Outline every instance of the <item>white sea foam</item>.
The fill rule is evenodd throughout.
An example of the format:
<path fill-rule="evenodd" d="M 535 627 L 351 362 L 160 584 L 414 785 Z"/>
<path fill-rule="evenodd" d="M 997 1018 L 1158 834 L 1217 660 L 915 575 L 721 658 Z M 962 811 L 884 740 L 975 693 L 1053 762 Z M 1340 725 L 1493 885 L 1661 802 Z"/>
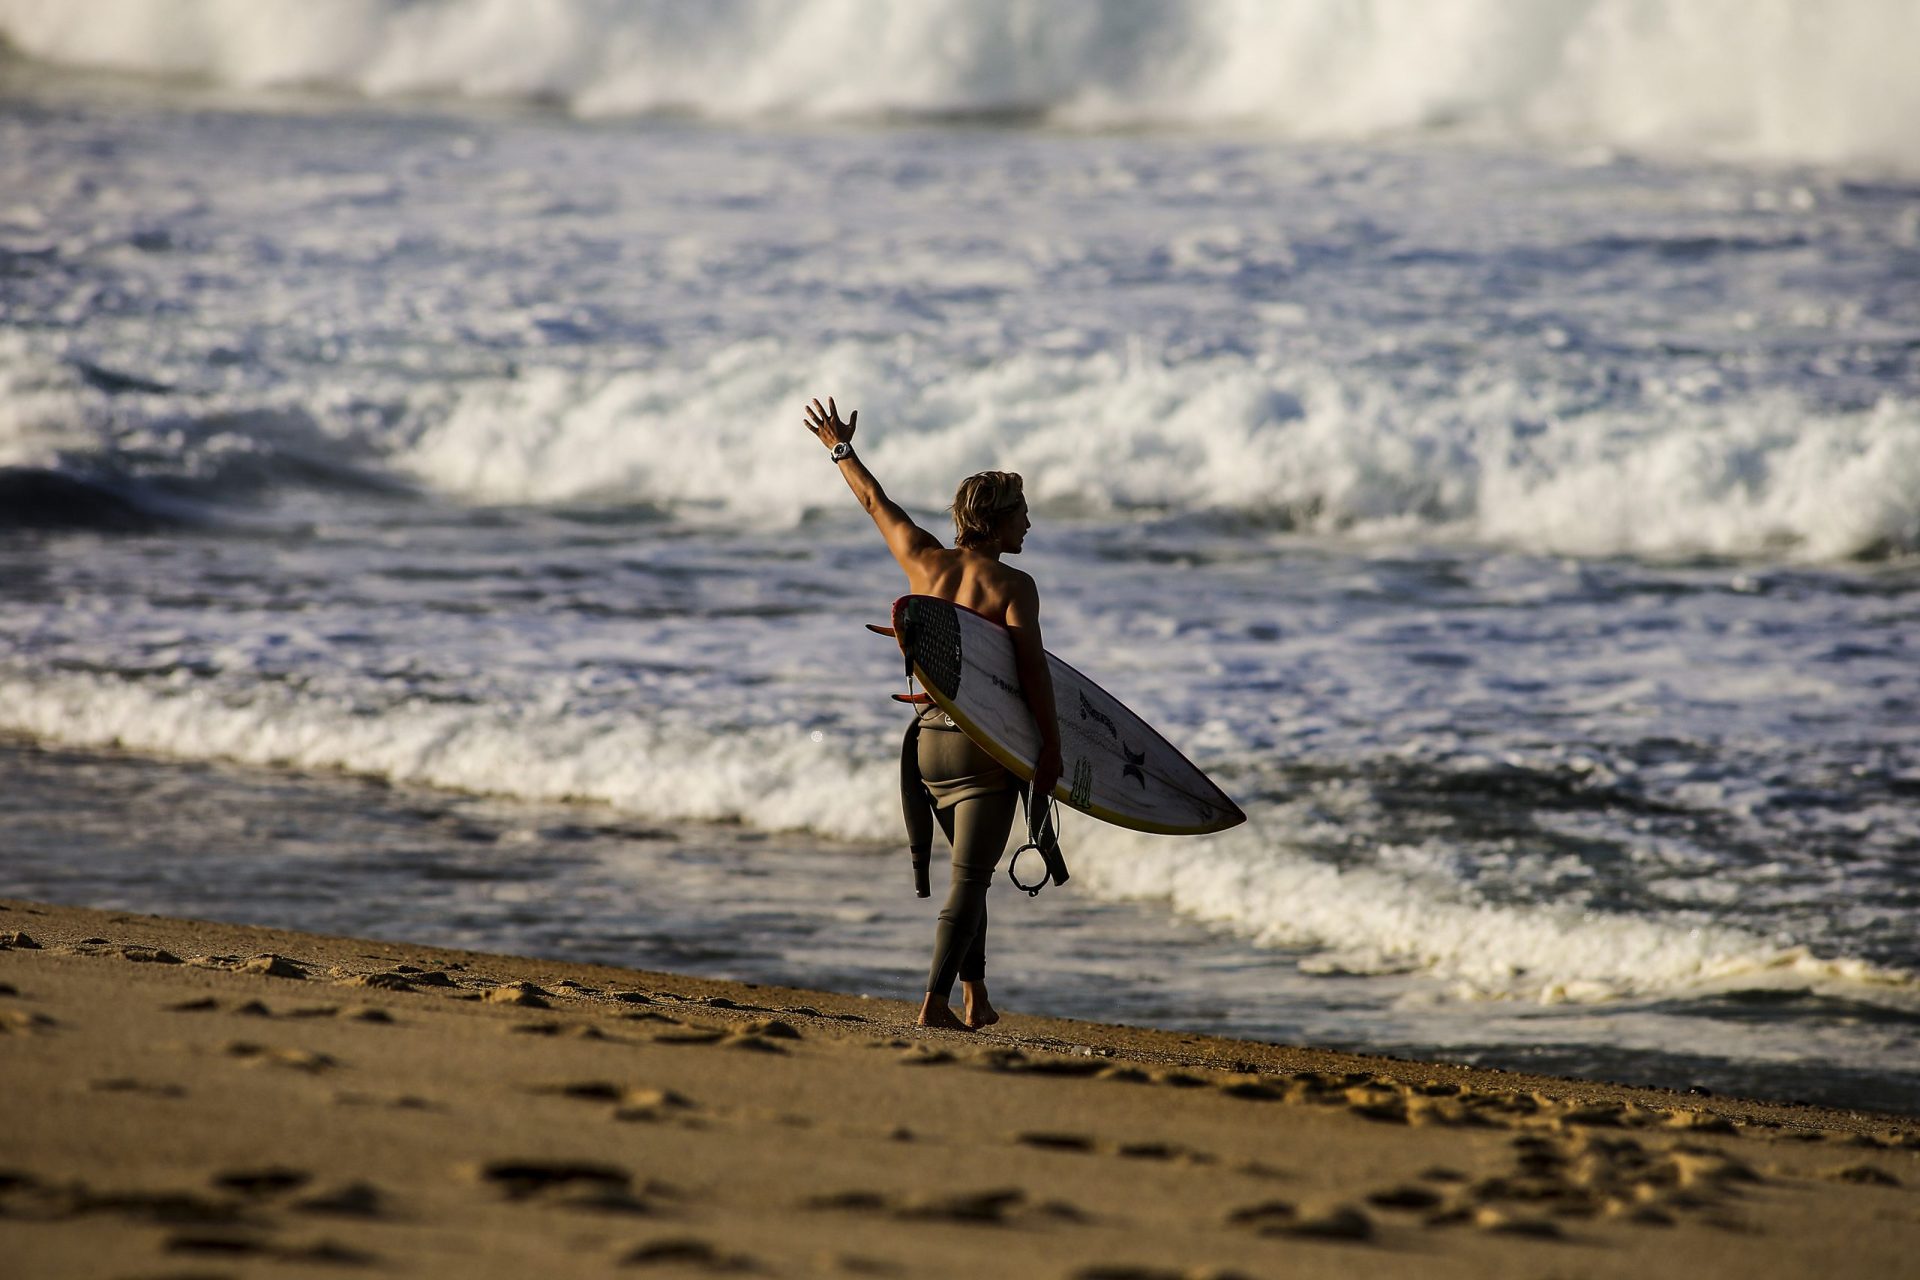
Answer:
<path fill-rule="evenodd" d="M 347 771 L 393 781 L 525 800 L 598 802 L 656 820 L 739 821 L 768 830 L 808 830 L 847 840 L 897 840 L 894 763 L 889 756 L 841 741 L 828 750 L 796 727 L 766 727 L 715 735 L 680 715 L 639 724 L 629 715 L 578 715 L 546 706 L 450 707 L 404 701 L 372 713 L 350 697 L 317 698 L 259 685 L 222 690 L 202 684 L 0 670 L 0 728 L 67 745 L 122 748 L 178 758 L 231 760 L 264 766 Z M 1067 829 L 1076 889 L 1112 899 L 1168 901 L 1179 912 L 1248 935 L 1260 944 L 1302 949 L 1307 972 L 1417 973 L 1447 981 L 1453 998 L 1581 1003 L 1709 989 L 1828 985 L 1911 996 L 1914 978 L 1852 961 L 1825 961 L 1738 929 L 1648 916 L 1584 912 L 1551 904 L 1491 905 L 1433 875 L 1401 875 L 1381 868 L 1337 869 L 1288 849 L 1276 810 L 1266 805 L 1246 828 L 1204 839 L 1148 837 L 1069 817 Z"/>
<path fill-rule="evenodd" d="M 833 491 L 793 482 L 815 447 L 799 425 L 799 405 L 824 386 L 867 408 L 873 465 L 899 500 L 929 513 L 945 506 L 955 476 L 996 466 L 1022 471 L 1037 505 L 1061 514 L 1224 512 L 1320 534 L 1430 536 L 1574 555 L 1784 555 L 1812 561 L 1920 549 L 1920 405 L 1890 397 L 1864 411 L 1811 411 L 1785 393 L 1714 402 L 1634 403 L 1561 413 L 1550 392 L 1496 380 L 1441 399 L 1278 356 L 1171 363 L 1112 355 L 1016 355 L 980 367 L 897 348 L 849 345 L 799 354 L 764 340 L 733 345 L 703 359 L 613 373 L 533 368 L 516 378 L 413 391 L 406 426 L 360 441 L 353 421 L 285 404 L 293 395 L 108 398 L 64 371 L 29 373 L 30 357 L 0 350 L 0 385 L 17 389 L 0 408 L 0 466 L 101 465 L 213 486 L 272 478 L 283 456 L 290 475 L 311 475 L 320 450 L 348 447 L 401 478 L 462 501 L 493 503 L 644 502 L 731 524 L 792 528 L 814 509 L 842 507 Z"/>
<path fill-rule="evenodd" d="M 897 799 L 897 763 L 819 744 L 798 728 L 744 729 L 717 736 L 673 717 L 645 723 L 630 715 L 569 715 L 538 706 L 474 708 L 405 701 L 375 713 L 348 696 L 321 698 L 290 695 L 268 684 L 211 689 L 188 680 L 139 682 L 93 675 L 27 675 L 0 671 L 0 727 L 50 742 L 89 747 L 115 747 L 182 759 L 221 759 L 262 766 L 351 772 L 401 783 L 532 800 L 599 802 L 664 820 L 741 821 L 767 829 L 806 829 L 849 840 L 890 836 Z"/>
<path fill-rule="evenodd" d="M 314 86 L 373 95 L 449 94 L 558 101 L 584 115 L 688 110 L 721 117 L 858 117 L 899 113 L 1033 113 L 1064 124 L 1249 122 L 1295 136 L 1355 138 L 1451 126 L 1494 137 L 1544 139 L 1681 153 L 1920 167 L 1920 81 L 1910 74 L 1910 51 L 1920 44 L 1920 10 L 1902 0 L 1837 0 L 1815 7 L 1792 0 L 1533 0 L 1525 5 L 1458 0 L 1164 0 L 1122 4 L 1090 0 L 922 0 L 891 5 L 849 0 L 715 0 L 701 4 L 622 3 L 617 0 L 450 0 L 430 5 L 401 0 L 97 0 L 0 0 L 0 34 L 22 53 L 54 63 L 205 78 L 239 86 Z"/>
<path fill-rule="evenodd" d="M 1547 1004 L 1585 1003 L 1685 991 L 1825 985 L 1875 987 L 1914 1005 L 1920 979 L 1849 960 L 1828 961 L 1738 928 L 1642 915 L 1590 911 L 1545 901 L 1501 906 L 1478 900 L 1436 876 L 1405 876 L 1374 867 L 1341 868 L 1293 854 L 1272 825 L 1279 817 L 1270 809 L 1244 828 L 1203 840 L 1173 840 L 1077 824 L 1074 867 L 1081 884 L 1106 897 L 1167 902 L 1186 915 L 1239 931 L 1263 945 L 1305 948 L 1314 953 L 1302 965 L 1309 972 L 1371 974 L 1417 972 L 1445 978 L 1458 999 L 1527 999 Z"/>
<path fill-rule="evenodd" d="M 1270 357 L 1167 364 L 1103 354 L 1084 357 L 1018 355 L 980 369 L 862 347 L 793 356 L 767 343 L 727 350 L 701 364 L 613 374 L 539 373 L 470 390 L 395 460 L 429 487 L 475 500 L 535 503 L 609 497 L 712 508 L 730 518 L 786 524 L 833 495 L 792 482 L 813 443 L 799 428 L 798 406 L 820 386 L 837 387 L 877 425 L 871 459 L 898 498 L 928 510 L 946 504 L 954 476 L 995 466 L 1021 470 L 1039 504 L 1117 514 L 1136 509 L 1240 512 L 1323 533 L 1403 532 L 1415 526 L 1459 538 L 1572 554 L 1795 554 L 1816 560 L 1920 546 L 1920 407 L 1890 398 L 1868 411 L 1813 413 L 1786 395 L 1715 403 L 1635 404 L 1563 415 L 1540 391 L 1498 381 L 1441 401 Z M 673 436 L 678 421 L 703 422 L 700 434 Z"/>

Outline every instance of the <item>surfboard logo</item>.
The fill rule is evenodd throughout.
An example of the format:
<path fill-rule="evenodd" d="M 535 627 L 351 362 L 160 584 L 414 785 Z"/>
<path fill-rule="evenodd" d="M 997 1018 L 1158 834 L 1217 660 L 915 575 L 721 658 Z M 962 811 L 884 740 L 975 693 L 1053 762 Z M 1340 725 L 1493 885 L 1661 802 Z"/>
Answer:
<path fill-rule="evenodd" d="M 1115 741 L 1119 740 L 1117 729 L 1111 717 L 1091 705 L 1083 690 L 1079 694 L 1079 716 L 1081 720 L 1092 719 L 1104 726 Z"/>
<path fill-rule="evenodd" d="M 1142 767 L 1146 758 L 1145 752 L 1136 753 L 1122 741 L 1122 752 L 1126 760 L 1122 776 L 1132 778 L 1138 782 L 1143 790 L 1146 789 L 1147 783 Z"/>
<path fill-rule="evenodd" d="M 1075 760 L 1072 783 L 1068 804 L 1078 807 L 1084 807 L 1090 801 L 1094 777 L 1094 768 L 1091 761 L 1083 757 Z"/>

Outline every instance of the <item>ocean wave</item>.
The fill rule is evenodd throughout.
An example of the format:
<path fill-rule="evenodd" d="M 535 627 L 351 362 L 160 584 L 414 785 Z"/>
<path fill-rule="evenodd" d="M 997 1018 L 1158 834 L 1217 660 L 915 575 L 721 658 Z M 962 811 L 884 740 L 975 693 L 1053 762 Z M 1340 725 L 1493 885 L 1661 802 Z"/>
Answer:
<path fill-rule="evenodd" d="M 478 501 L 538 503 L 614 499 L 720 512 L 729 520 L 794 524 L 833 496 L 793 478 L 818 446 L 800 429 L 799 405 L 824 387 L 865 408 L 872 466 L 902 502 L 936 512 L 949 501 L 954 477 L 997 466 L 1021 471 L 1041 510 L 1111 517 L 1209 512 L 1315 534 L 1403 536 L 1413 532 L 1571 555 L 1764 555 L 1826 560 L 1908 553 L 1920 548 L 1920 406 L 1890 398 L 1859 412 L 1816 412 L 1786 394 L 1703 403 L 1631 397 L 1598 409 L 1557 403 L 1551 390 L 1498 379 L 1439 397 L 1279 358 L 1233 358 L 1173 364 L 1115 356 L 1018 355 L 978 368 L 851 346 L 795 357 L 767 344 L 741 344 L 700 363 L 604 375 L 546 371 L 470 389 L 392 459 L 425 487 Z M 675 434 L 680 421 L 702 422 L 699 434 Z"/>
<path fill-rule="evenodd" d="M 765 830 L 805 830 L 844 840 L 886 842 L 898 840 L 897 763 L 880 742 L 819 740 L 796 725 L 762 725 L 717 732 L 688 717 L 572 714 L 542 706 L 452 705 L 415 699 L 375 707 L 345 691 L 319 695 L 165 666 L 163 653 L 144 674 L 0 669 L 0 729 L 67 746 L 124 748 L 174 758 L 228 760 L 268 767 L 342 771 L 400 783 L 524 800 L 595 802 L 654 820 L 739 822 Z M 1068 816 L 1067 839 L 1077 890 L 1116 900 L 1149 900 L 1271 946 L 1299 950 L 1305 973 L 1416 973 L 1445 983 L 1442 999 L 1593 1003 L 1674 993 L 1813 988 L 1907 1009 L 1914 1005 L 1915 977 L 1847 958 L 1825 959 L 1735 928 L 1653 916 L 1477 901 L 1465 887 L 1373 868 L 1335 868 L 1289 849 L 1280 812 L 1256 804 L 1250 826 L 1207 839 L 1152 838 Z"/>
<path fill-rule="evenodd" d="M 315 413 L 298 403 L 298 391 L 270 395 L 194 394 L 142 373 L 112 368 L 74 354 L 61 358 L 36 351 L 16 333 L 0 333 L 0 528 L 90 528 L 105 532 L 136 531 L 172 524 L 217 523 L 223 515 L 291 489 L 385 496 L 409 490 L 407 478 L 391 471 L 350 414 Z"/>
<path fill-rule="evenodd" d="M 1419 973 L 1447 980 L 1450 999 L 1525 1000 L 1545 1004 L 1582 1004 L 1680 993 L 1812 988 L 1848 991 L 1868 1002 L 1888 1001 L 1910 1013 L 1920 1009 L 1920 977 L 1847 958 L 1826 959 L 1734 927 L 1544 903 L 1523 905 L 1482 902 L 1453 886 L 1366 867 L 1337 867 L 1295 854 L 1260 818 L 1245 829 L 1202 841 L 1178 841 L 1103 830 L 1074 861 L 1079 883 L 1104 897 L 1166 902 L 1185 915 L 1232 929 L 1263 945 L 1305 949 L 1304 972 L 1366 975 Z"/>
<path fill-rule="evenodd" d="M 0 530 L 21 529 L 123 533 L 146 532 L 171 525 L 195 522 L 196 510 L 143 486 L 107 478 L 70 474 L 56 469 L 0 466 Z"/>
<path fill-rule="evenodd" d="M 1350 139 L 1445 129 L 1481 137 L 1761 160 L 1920 168 L 1920 85 L 1905 53 L 1920 43 L 1920 11 L 1900 0 L 1838 0 L 1815 9 L 1791 0 L 1696 0 L 1677 6 L 1630 0 L 1548 0 L 1497 6 L 1470 0 L 1134 0 L 931 0 L 887 6 L 848 0 L 718 0 L 696 5 L 598 0 L 551 0 L 535 7 L 498 0 L 354 0 L 322 5 L 276 0 L 0 0 L 0 38 L 26 56 L 58 64 L 201 79 L 247 87 L 302 86 L 374 96 L 452 95 L 559 103 L 581 116 L 685 112 L 724 118 L 1025 118 L 1067 126 L 1252 124 L 1286 136 Z"/>
<path fill-rule="evenodd" d="M 106 392 L 73 368 L 37 380 L 0 360 L 0 389 L 19 392 L 0 409 L 0 467 L 49 470 L 142 505 L 158 519 L 163 498 L 228 508 L 296 489 L 372 497 L 423 492 L 478 505 L 602 505 L 668 510 L 687 520 L 780 529 L 846 507 L 832 489 L 794 479 L 819 449 L 800 426 L 799 406 L 823 389 L 864 410 L 863 452 L 897 500 L 930 514 L 947 506 L 956 477 L 991 467 L 1022 471 L 1037 509 L 1054 517 L 1132 520 L 1181 515 L 1324 536 L 1443 539 L 1578 556 L 1761 557 L 1824 561 L 1904 555 L 1920 550 L 1920 405 L 1892 397 L 1859 411 L 1816 411 L 1786 392 L 1702 400 L 1627 392 L 1596 408 L 1575 393 L 1498 376 L 1439 392 L 1271 355 L 1165 362 L 1138 356 L 1017 354 L 984 365 L 867 343 L 796 352 L 769 341 L 742 341 L 700 358 L 614 372 L 530 368 L 514 377 L 397 390 L 370 427 L 358 402 L 296 404 L 297 388 L 270 397 Z"/>

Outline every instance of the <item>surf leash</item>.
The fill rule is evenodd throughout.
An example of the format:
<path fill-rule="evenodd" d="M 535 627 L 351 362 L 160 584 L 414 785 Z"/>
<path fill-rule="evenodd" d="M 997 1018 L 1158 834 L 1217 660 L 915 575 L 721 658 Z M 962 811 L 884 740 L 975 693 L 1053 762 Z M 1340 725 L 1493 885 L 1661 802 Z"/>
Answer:
<path fill-rule="evenodd" d="M 1032 786 L 1028 785 L 1020 790 L 1023 808 L 1027 817 L 1028 840 L 1014 851 L 1008 865 L 1008 875 L 1013 884 L 1031 897 L 1036 897 L 1047 883 L 1064 884 L 1070 876 L 1060 852 L 1053 811 L 1054 803 L 1050 796 L 1032 797 Z M 1017 862 L 1020 854 L 1032 849 L 1042 857 L 1046 874 L 1032 884 L 1022 883 L 1017 874 Z"/>

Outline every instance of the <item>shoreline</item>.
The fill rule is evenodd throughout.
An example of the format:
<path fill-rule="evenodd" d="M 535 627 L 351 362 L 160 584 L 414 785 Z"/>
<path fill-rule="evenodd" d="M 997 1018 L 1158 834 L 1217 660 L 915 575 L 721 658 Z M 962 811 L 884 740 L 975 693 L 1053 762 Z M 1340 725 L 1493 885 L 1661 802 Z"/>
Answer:
<path fill-rule="evenodd" d="M 1132 1276 L 1323 1274 L 1531 1274 L 1565 1265 L 1570 1248 L 1590 1275 L 1711 1274 L 1740 1258 L 1740 1275 L 1890 1274 L 1920 1237 L 1920 1118 L 1658 1090 L 1012 1013 L 981 1034 L 918 1029 L 904 1001 L 5 899 L 0 916 L 0 1077 L 17 1117 L 0 1163 L 0 1233 L 25 1276 L 274 1262 L 336 1273 L 344 1265 L 492 1274 L 758 1271 L 773 1274 Z"/>

